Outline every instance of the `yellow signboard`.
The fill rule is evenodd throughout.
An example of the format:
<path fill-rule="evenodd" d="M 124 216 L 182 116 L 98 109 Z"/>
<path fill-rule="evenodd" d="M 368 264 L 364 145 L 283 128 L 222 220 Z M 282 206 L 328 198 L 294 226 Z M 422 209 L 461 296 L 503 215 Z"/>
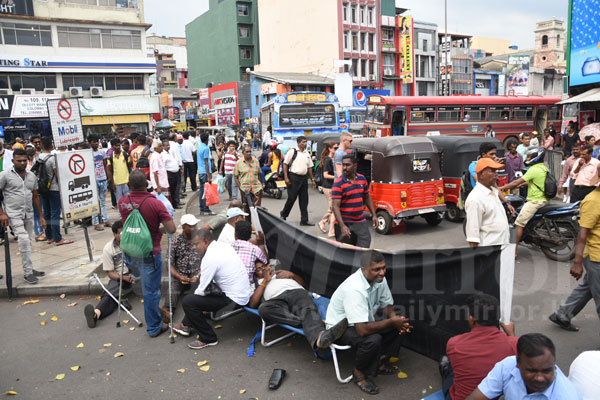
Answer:
<path fill-rule="evenodd" d="M 186 130 L 187 129 L 187 125 L 186 122 L 176 122 L 175 125 L 176 130 L 180 132 L 182 132 Z"/>
<path fill-rule="evenodd" d="M 287 102 L 323 102 L 327 100 L 327 94 L 311 93 L 299 93 L 297 94 L 291 94 L 287 96 Z"/>
<path fill-rule="evenodd" d="M 147 114 L 143 114 L 141 115 L 124 115 L 102 116 L 94 116 L 82 117 L 82 125 L 106 125 L 121 124 L 144 123 L 148 123 L 150 120 L 150 116 Z"/>
<path fill-rule="evenodd" d="M 414 69 L 413 54 L 413 20 L 411 16 L 398 16 L 398 22 L 400 65 L 400 71 L 399 76 L 403 83 L 413 83 L 413 73 Z"/>

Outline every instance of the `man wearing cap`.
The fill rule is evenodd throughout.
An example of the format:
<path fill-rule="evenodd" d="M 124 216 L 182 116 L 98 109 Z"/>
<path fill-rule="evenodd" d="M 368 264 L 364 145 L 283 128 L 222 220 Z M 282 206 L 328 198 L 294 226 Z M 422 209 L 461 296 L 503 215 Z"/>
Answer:
<path fill-rule="evenodd" d="M 174 315 L 179 298 L 187 291 L 193 291 L 198 286 L 202 256 L 195 251 L 192 241 L 193 232 L 197 230 L 199 220 L 191 214 L 186 214 L 181 217 L 181 225 L 182 233 L 176 237 L 172 244 L 171 251 L 171 308 Z M 159 308 L 163 318 L 163 322 L 170 323 L 169 312 L 169 305 L 167 296 L 163 296 L 163 306 Z"/>
<path fill-rule="evenodd" d="M 218 238 L 218 242 L 225 243 L 231 245 L 233 245 L 235 241 L 235 226 L 237 222 L 243 219 L 250 214 L 244 212 L 238 207 L 228 208 L 226 216 L 227 218 L 227 224 L 223 228 Z"/>
<path fill-rule="evenodd" d="M 503 245 L 509 243 L 509 226 L 505 211 L 499 198 L 499 191 L 495 186 L 498 176 L 497 170 L 504 168 L 504 165 L 496 162 L 490 158 L 480 158 L 475 167 L 478 178 L 478 183 L 469 194 L 465 203 L 466 219 L 466 239 L 472 247 L 495 245 Z"/>

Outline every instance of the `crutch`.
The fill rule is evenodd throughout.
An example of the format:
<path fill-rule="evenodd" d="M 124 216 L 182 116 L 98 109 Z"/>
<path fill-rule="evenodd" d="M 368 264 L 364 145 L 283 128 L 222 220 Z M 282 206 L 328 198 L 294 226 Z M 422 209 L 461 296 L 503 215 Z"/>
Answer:
<path fill-rule="evenodd" d="M 139 327 L 143 327 L 143 323 L 138 320 L 130 311 L 125 308 L 123 304 L 119 303 L 112 293 L 110 293 L 105 286 L 104 286 L 99 278 L 96 273 L 93 273 L 93 276 L 97 281 L 106 293 L 116 302 L 117 302 L 120 307 L 121 308 L 137 323 Z"/>
<path fill-rule="evenodd" d="M 123 273 L 124 261 L 122 258 L 121 263 L 120 274 L 119 285 L 118 304 L 121 304 L 122 296 L 122 289 Z M 121 307 L 118 307 L 118 311 L 117 315 L 118 321 L 117 319 L 116 326 L 117 328 L 121 326 L 121 318 L 120 320 Z"/>
<path fill-rule="evenodd" d="M 168 290 L 169 302 L 170 332 L 170 343 L 174 343 L 173 326 L 172 298 L 172 293 L 171 270 L 171 247 L 172 243 L 171 234 L 168 237 L 168 249 L 167 253 L 168 259 Z"/>

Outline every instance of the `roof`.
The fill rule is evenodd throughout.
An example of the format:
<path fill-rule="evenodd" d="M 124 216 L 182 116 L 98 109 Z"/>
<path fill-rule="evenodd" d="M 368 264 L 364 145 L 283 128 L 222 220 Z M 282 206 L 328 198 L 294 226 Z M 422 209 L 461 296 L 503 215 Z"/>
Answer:
<path fill-rule="evenodd" d="M 277 72 L 251 72 L 252 75 L 262 79 L 273 81 L 285 84 L 325 85 L 334 85 L 334 79 L 329 77 L 310 73 Z"/>
<path fill-rule="evenodd" d="M 495 104 L 499 105 L 514 104 L 553 104 L 558 103 L 561 99 L 560 97 L 542 96 L 479 96 L 475 95 L 455 96 L 380 96 L 374 95 L 369 97 L 369 104 L 375 105 L 379 104 L 416 105 L 478 105 Z M 382 102 L 375 103 L 370 100 L 374 97 L 380 97 Z"/>
<path fill-rule="evenodd" d="M 420 153 L 439 153 L 438 149 L 428 137 L 421 137 L 391 136 L 380 138 L 358 138 L 354 139 L 351 148 L 356 150 L 369 151 L 379 153 L 385 157 L 389 157 L 401 155 Z"/>
<path fill-rule="evenodd" d="M 595 102 L 600 101 L 600 88 L 595 88 L 587 91 L 583 93 L 560 102 L 558 104 L 578 103 L 581 102 Z"/>
<path fill-rule="evenodd" d="M 493 142 L 498 150 L 503 149 L 503 145 L 498 139 L 486 137 L 460 136 L 448 135 L 440 135 L 438 136 L 430 136 L 429 139 L 442 151 L 448 150 L 449 154 L 479 152 L 479 146 L 485 142 Z"/>
<path fill-rule="evenodd" d="M 198 97 L 198 93 L 200 89 L 190 88 L 164 88 L 163 91 L 168 93 L 174 97 L 172 98 L 187 98 L 194 99 Z"/>

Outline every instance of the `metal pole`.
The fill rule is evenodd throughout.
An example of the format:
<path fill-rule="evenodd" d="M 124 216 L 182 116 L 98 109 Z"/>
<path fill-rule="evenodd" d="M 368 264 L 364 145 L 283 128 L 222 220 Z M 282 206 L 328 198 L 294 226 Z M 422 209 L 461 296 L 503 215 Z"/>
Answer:
<path fill-rule="evenodd" d="M 8 297 L 7 298 L 12 299 L 13 290 L 12 283 L 12 278 L 11 261 L 9 245 L 9 239 L 8 228 L 4 228 L 3 232 L 5 251 L 5 272 Z"/>
<path fill-rule="evenodd" d="M 447 18 L 447 0 L 444 0 L 445 6 L 445 46 L 449 46 L 448 47 L 445 51 L 445 85 L 448 95 L 450 94 L 450 90 L 448 78 L 448 57 L 450 49 L 450 44 L 448 40 Z M 446 96 L 446 93 L 442 94 Z"/>
<path fill-rule="evenodd" d="M 91 262 L 93 261 L 93 257 L 92 252 L 90 240 L 87 227 L 87 226 L 82 218 L 81 223 L 82 227 L 83 227 L 86 244 L 90 261 Z"/>

